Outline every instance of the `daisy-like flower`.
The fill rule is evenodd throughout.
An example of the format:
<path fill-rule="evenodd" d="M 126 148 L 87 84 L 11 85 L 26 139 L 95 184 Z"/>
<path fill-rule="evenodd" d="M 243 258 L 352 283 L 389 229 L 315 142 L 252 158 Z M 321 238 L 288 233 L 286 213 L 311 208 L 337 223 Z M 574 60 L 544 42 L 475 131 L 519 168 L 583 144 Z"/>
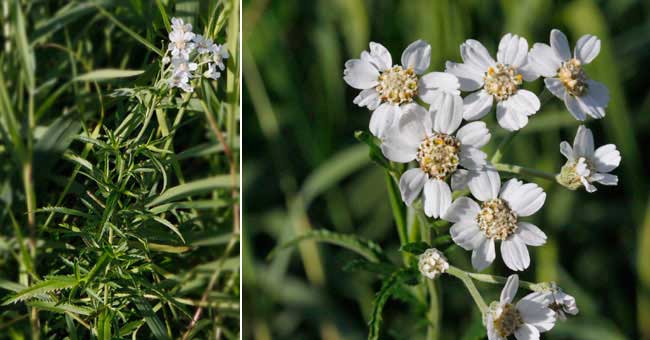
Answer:
<path fill-rule="evenodd" d="M 194 44 L 196 49 L 199 54 L 203 54 L 210 53 L 212 49 L 214 44 L 212 40 L 203 36 L 199 34 L 196 34 L 193 39 Z"/>
<path fill-rule="evenodd" d="M 180 88 L 186 92 L 193 92 L 193 88 L 189 83 L 189 77 L 186 73 L 180 72 L 173 72 L 172 76 L 167 80 L 168 84 L 171 88 L 176 87 Z"/>
<path fill-rule="evenodd" d="M 445 96 L 439 110 L 430 113 L 415 103 L 406 104 L 402 108 L 403 114 L 398 123 L 388 129 L 381 146 L 383 154 L 393 162 L 408 163 L 414 160 L 418 161 L 418 167 L 408 170 L 402 174 L 399 185 L 403 201 L 409 206 L 423 191 L 423 204 L 426 215 L 435 218 L 442 216 L 451 204 L 452 197 L 450 187 L 446 181 L 450 176 L 453 190 L 460 188 L 467 171 L 461 170 L 459 166 L 469 170 L 480 170 L 486 163 L 486 154 L 479 149 L 489 141 L 491 136 L 484 122 L 473 122 L 458 129 L 462 120 L 462 101 L 459 96 Z"/>
<path fill-rule="evenodd" d="M 609 92 L 605 85 L 589 78 L 583 68 L 587 64 L 594 60 L 599 53 L 601 44 L 599 39 L 592 35 L 584 35 L 577 42 L 572 56 L 566 36 L 559 30 L 553 29 L 550 34 L 550 46 L 542 43 L 536 43 L 530 51 L 529 56 L 531 67 L 535 72 L 544 77 L 546 88 L 554 95 L 563 101 L 571 114 L 578 120 L 585 120 L 587 115 L 596 119 L 603 118 L 609 101 Z"/>
<path fill-rule="evenodd" d="M 221 71 L 225 70 L 225 67 L 224 60 L 229 58 L 229 54 L 226 47 L 222 45 L 212 44 L 210 48 L 210 52 L 212 52 L 212 56 L 214 63 L 218 66 Z"/>
<path fill-rule="evenodd" d="M 401 115 L 401 106 L 413 103 L 418 95 L 425 102 L 432 104 L 439 102 L 444 95 L 460 95 L 458 80 L 453 76 L 438 72 L 423 75 L 430 65 L 431 45 L 421 40 L 417 40 L 409 45 L 403 52 L 401 58 L 401 65 L 393 65 L 391 54 L 382 44 L 370 42 L 368 51 L 362 51 L 360 59 L 348 60 L 345 64 L 344 79 L 347 84 L 356 89 L 362 90 L 353 102 L 361 107 L 366 107 L 373 111 L 369 127 L 372 134 L 378 137 L 382 137 L 387 129 L 397 121 Z"/>
<path fill-rule="evenodd" d="M 518 288 L 519 282 L 518 276 L 515 274 L 508 277 L 507 281 L 501 293 L 500 300 L 492 302 L 488 311 L 485 316 L 485 323 L 489 340 L 506 340 L 509 336 L 514 335 L 517 340 L 539 340 L 540 333 L 548 331 L 554 327 L 556 320 L 555 313 L 546 305 L 544 297 L 536 293 L 532 293 L 519 300 L 516 304 L 512 304 Z"/>
<path fill-rule="evenodd" d="M 172 18 L 172 30 L 168 36 L 171 43 L 168 47 L 168 49 L 171 53 L 172 57 L 176 58 L 189 59 L 189 55 L 194 48 L 194 44 L 191 40 L 196 36 L 192 31 L 192 24 L 184 24 L 183 20 L 178 18 Z"/>
<path fill-rule="evenodd" d="M 460 82 L 460 90 L 469 92 L 475 91 L 464 98 L 464 119 L 469 120 L 476 120 L 485 116 L 496 102 L 496 114 L 499 125 L 505 129 L 512 131 L 521 129 L 528 123 L 528 116 L 535 114 L 540 108 L 540 101 L 534 93 L 520 88 L 524 81 L 534 81 L 538 76 L 532 71 L 527 63 L 528 55 L 528 42 L 523 38 L 509 33 L 504 36 L 499 43 L 496 63 L 488 51 L 480 42 L 471 39 L 466 41 L 461 45 L 460 50 L 463 63 L 446 62 L 446 71 L 457 76 Z"/>
<path fill-rule="evenodd" d="M 180 18 L 175 17 L 171 19 L 171 24 L 172 30 L 176 31 L 185 32 L 192 32 L 192 25 L 188 23 L 189 24 L 185 24 L 183 20 Z"/>
<path fill-rule="evenodd" d="M 581 186 L 585 187 L 586 191 L 592 193 L 598 189 L 592 184 L 595 182 L 605 185 L 613 186 L 618 184 L 618 177 L 609 173 L 619 166 L 621 159 L 621 155 L 614 144 L 608 144 L 595 149 L 593 135 L 591 130 L 581 125 L 576 134 L 572 148 L 568 142 L 564 141 L 560 144 L 560 151 L 567 158 L 567 162 L 562 168 L 561 172 L 557 177 L 558 182 L 570 189 L 575 190 Z"/>
<path fill-rule="evenodd" d="M 511 179 L 502 186 L 498 172 L 492 168 L 488 168 L 471 177 L 468 182 L 469 189 L 474 197 L 480 201 L 480 205 L 470 198 L 464 197 L 456 199 L 443 216 L 443 219 L 454 223 L 450 230 L 453 241 L 466 250 L 472 250 L 472 264 L 475 269 L 482 270 L 492 263 L 495 258 L 495 241 L 501 241 L 501 254 L 504 262 L 508 268 L 517 271 L 525 270 L 530 265 L 530 258 L 527 246 L 542 246 L 546 241 L 546 235 L 535 225 L 519 220 L 536 212 L 544 205 L 546 194 L 538 185 L 533 183 L 524 183 L 516 179 Z"/>
<path fill-rule="evenodd" d="M 442 252 L 434 248 L 429 248 L 424 253 L 419 256 L 418 267 L 419 270 L 422 275 L 432 280 L 441 274 L 447 271 L 449 267 L 448 261 Z"/>
<path fill-rule="evenodd" d="M 203 74 L 204 77 L 216 80 L 217 79 L 220 77 L 220 71 L 219 73 L 216 69 L 216 65 L 212 63 L 208 63 L 208 68 Z"/>

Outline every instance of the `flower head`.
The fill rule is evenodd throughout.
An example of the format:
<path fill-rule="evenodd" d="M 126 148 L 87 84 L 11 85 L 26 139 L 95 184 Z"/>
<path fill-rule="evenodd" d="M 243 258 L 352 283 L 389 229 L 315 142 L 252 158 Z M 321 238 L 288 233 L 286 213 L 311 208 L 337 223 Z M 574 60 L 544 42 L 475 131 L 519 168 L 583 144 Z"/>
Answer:
<path fill-rule="evenodd" d="M 457 96 L 445 96 L 439 108 L 433 112 L 428 112 L 420 106 L 413 103 L 402 106 L 403 113 L 398 123 L 388 129 L 381 146 L 383 154 L 390 160 L 401 163 L 418 162 L 419 167 L 408 170 L 402 174 L 399 185 L 403 201 L 409 206 L 422 192 L 425 215 L 437 218 L 443 214 L 451 203 L 451 190 L 446 180 L 450 178 L 452 187 L 457 188 L 469 171 L 459 169 L 480 170 L 486 163 L 486 154 L 479 150 L 490 140 L 490 134 L 484 122 L 474 122 L 459 128 L 462 120 L 462 100 Z"/>
<path fill-rule="evenodd" d="M 550 36 L 550 46 L 542 43 L 536 43 L 531 50 L 529 56 L 531 68 L 537 73 L 545 78 L 544 82 L 548 90 L 564 102 L 570 113 L 578 120 L 585 120 L 587 115 L 596 119 L 603 118 L 609 101 L 609 93 L 607 88 L 604 84 L 590 79 L 585 71 L 584 66 L 594 60 L 600 51 L 600 40 L 592 35 L 584 35 L 577 42 L 572 56 L 566 36 L 560 30 L 552 29 Z"/>
<path fill-rule="evenodd" d="M 212 49 L 214 44 L 212 40 L 203 36 L 199 34 L 197 34 L 193 37 L 193 41 L 196 49 L 199 54 L 203 54 L 211 52 Z"/>
<path fill-rule="evenodd" d="M 212 63 L 211 63 L 209 64 L 208 65 L 208 70 L 206 70 L 203 74 L 204 77 L 216 80 L 217 79 L 219 78 L 221 74 L 216 69 L 216 65 Z"/>
<path fill-rule="evenodd" d="M 214 63 L 218 66 L 221 71 L 225 70 L 225 67 L 224 60 L 229 58 L 229 54 L 226 47 L 222 45 L 213 44 L 212 46 L 211 44 L 210 52 L 212 52 L 212 58 Z"/>
<path fill-rule="evenodd" d="M 402 53 L 400 65 L 394 65 L 391 55 L 385 47 L 378 43 L 370 42 L 368 51 L 362 51 L 360 59 L 349 60 L 345 63 L 344 78 L 347 84 L 356 89 L 362 90 L 353 102 L 358 105 L 374 111 L 370 123 L 370 130 L 375 136 L 382 137 L 387 129 L 401 116 L 401 109 L 403 105 L 414 104 L 417 97 L 430 104 L 439 103 L 445 95 L 451 95 L 460 96 L 458 79 L 452 75 L 436 72 L 423 75 L 430 63 L 431 45 L 421 40 L 417 40 L 409 45 Z"/>
<path fill-rule="evenodd" d="M 489 340 L 506 340 L 509 336 L 514 335 L 517 340 L 538 340 L 541 332 L 545 332 L 553 328 L 556 321 L 555 314 L 548 306 L 545 302 L 545 298 L 537 293 L 532 293 L 526 296 L 514 304 L 513 301 L 517 291 L 519 281 L 518 276 L 515 274 L 508 277 L 507 281 L 501 293 L 500 300 L 492 302 L 488 311 L 485 316 L 485 323 Z"/>
<path fill-rule="evenodd" d="M 497 119 L 500 126 L 510 131 L 519 130 L 527 124 L 529 116 L 534 114 L 540 109 L 540 101 L 534 93 L 520 88 L 524 81 L 531 81 L 537 78 L 536 74 L 530 70 L 528 63 L 528 43 L 524 38 L 508 33 L 501 40 L 499 44 L 496 61 L 492 58 L 487 50 L 480 42 L 470 39 L 463 43 L 460 48 L 463 63 L 446 62 L 446 72 L 456 75 L 460 82 L 460 90 L 470 92 L 475 91 L 464 98 L 464 110 L 463 117 L 468 120 L 476 120 L 485 116 L 491 109 L 495 101 L 497 108 Z"/>
<path fill-rule="evenodd" d="M 501 254 L 506 266 L 513 270 L 520 271 L 527 269 L 530 263 L 530 258 L 527 246 L 539 246 L 545 243 L 546 235 L 535 225 L 519 220 L 536 212 L 544 205 L 546 194 L 538 185 L 533 183 L 524 183 L 516 179 L 511 179 L 502 186 L 498 172 L 490 167 L 483 171 L 475 173 L 468 181 L 469 188 L 473 196 L 480 201 L 480 205 L 470 198 L 465 197 L 457 198 L 441 218 L 454 223 L 450 230 L 453 241 L 466 250 L 472 250 L 472 266 L 478 270 L 482 270 L 495 260 L 495 241 L 501 241 Z"/>
<path fill-rule="evenodd" d="M 169 35 L 170 44 L 167 49 L 171 52 L 172 57 L 176 58 L 189 59 L 189 55 L 194 48 L 194 44 L 192 41 L 196 35 L 192 31 L 192 24 L 184 24 L 183 20 L 178 18 L 172 18 L 172 30 Z"/>
<path fill-rule="evenodd" d="M 573 148 L 564 140 L 560 145 L 560 151 L 567 158 L 567 162 L 562 168 L 561 172 L 557 177 L 558 182 L 568 188 L 574 190 L 583 185 L 588 193 L 594 192 L 598 189 L 592 184 L 595 182 L 605 185 L 617 185 L 618 181 L 618 177 L 609 173 L 619 166 L 621 159 L 621 155 L 614 144 L 608 144 L 595 149 L 592 131 L 582 125 L 579 127 L 574 140 Z"/>
<path fill-rule="evenodd" d="M 419 256 L 418 267 L 421 274 L 426 277 L 433 280 L 442 273 L 446 272 L 449 267 L 447 260 L 443 253 L 438 250 L 434 248 L 429 248 L 424 253 Z"/>

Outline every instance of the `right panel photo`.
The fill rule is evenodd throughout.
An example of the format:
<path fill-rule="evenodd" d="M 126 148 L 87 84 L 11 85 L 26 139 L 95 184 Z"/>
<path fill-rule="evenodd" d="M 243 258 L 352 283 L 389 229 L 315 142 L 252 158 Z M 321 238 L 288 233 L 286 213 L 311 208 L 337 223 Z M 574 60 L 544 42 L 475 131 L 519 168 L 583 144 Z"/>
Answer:
<path fill-rule="evenodd" d="M 428 1 L 372 1 L 368 0 L 298 1 L 244 0 L 243 5 L 243 127 L 242 230 L 243 338 L 254 340 L 289 339 L 342 339 L 505 340 L 569 339 L 588 340 L 650 339 L 650 204 L 646 176 L 650 158 L 643 148 L 649 141 L 649 82 L 643 67 L 649 63 L 648 4 L 640 1 Z"/>

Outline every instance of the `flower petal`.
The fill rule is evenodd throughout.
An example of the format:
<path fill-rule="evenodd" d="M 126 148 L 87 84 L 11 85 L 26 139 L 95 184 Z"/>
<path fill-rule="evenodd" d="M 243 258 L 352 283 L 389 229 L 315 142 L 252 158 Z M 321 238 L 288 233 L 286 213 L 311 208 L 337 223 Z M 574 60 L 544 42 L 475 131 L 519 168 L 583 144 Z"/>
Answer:
<path fill-rule="evenodd" d="M 515 330 L 514 334 L 517 340 L 539 340 L 540 338 L 540 333 L 538 329 L 528 324 L 524 324 L 520 326 Z"/>
<path fill-rule="evenodd" d="M 520 238 L 526 245 L 535 246 L 540 246 L 545 244 L 547 237 L 543 231 L 533 224 L 526 222 L 518 222 L 517 224 L 518 228 L 516 232 Z"/>
<path fill-rule="evenodd" d="M 544 332 L 553 328 L 556 320 L 555 313 L 543 302 L 538 300 L 539 295 L 535 293 L 530 293 L 520 300 L 516 305 L 516 307 L 520 314 L 524 323 L 532 325 L 539 331 Z"/>
<path fill-rule="evenodd" d="M 427 175 L 419 168 L 413 168 L 403 173 L 401 177 L 399 182 L 399 186 L 402 198 L 406 205 L 410 206 L 414 200 L 418 197 L 422 190 L 424 186 L 427 179 Z"/>
<path fill-rule="evenodd" d="M 595 181 L 601 184 L 609 186 L 614 186 L 618 184 L 618 177 L 615 175 L 604 173 L 597 173 L 591 176 L 591 181 Z"/>
<path fill-rule="evenodd" d="M 544 81 L 545 84 L 547 89 L 556 97 L 564 101 L 566 93 L 566 89 L 561 81 L 557 78 L 545 78 Z"/>
<path fill-rule="evenodd" d="M 574 141 L 573 146 L 574 154 L 577 158 L 581 157 L 590 158 L 594 155 L 594 142 L 593 135 L 590 129 L 586 128 L 584 125 L 580 125 L 577 131 Z"/>
<path fill-rule="evenodd" d="M 488 93 L 484 90 L 480 90 L 467 95 L 463 100 L 463 118 L 466 120 L 477 120 L 482 118 L 489 112 L 492 107 L 493 103 L 493 96 Z"/>
<path fill-rule="evenodd" d="M 373 135 L 379 138 L 383 138 L 387 130 L 397 122 L 401 115 L 400 107 L 389 103 L 384 103 L 377 108 L 372 114 L 369 124 L 369 129 Z"/>
<path fill-rule="evenodd" d="M 480 244 L 479 247 L 473 250 L 471 259 L 472 265 L 477 271 L 483 270 L 493 262 L 495 258 L 495 248 L 494 241 L 491 239 L 483 238 L 483 240 Z"/>
<path fill-rule="evenodd" d="M 541 105 L 539 99 L 533 92 L 526 90 L 521 89 L 505 101 L 514 108 L 523 113 L 529 116 L 535 114 L 539 110 Z"/>
<path fill-rule="evenodd" d="M 567 108 L 571 114 L 574 118 L 580 121 L 584 121 L 586 118 L 586 112 L 578 101 L 576 97 L 572 95 L 565 91 L 564 100 L 565 104 Z"/>
<path fill-rule="evenodd" d="M 497 103 L 497 120 L 500 126 L 505 129 L 509 131 L 515 131 L 520 129 L 527 125 L 528 120 L 528 116 L 513 105 L 509 105 L 508 101 L 505 101 Z"/>
<path fill-rule="evenodd" d="M 581 97 L 576 98 L 582 106 L 585 112 L 595 119 L 602 119 L 605 115 L 605 111 L 610 99 L 609 92 L 606 86 L 599 82 L 591 80 L 587 80 L 588 87 L 588 91 Z"/>
<path fill-rule="evenodd" d="M 486 122 L 478 121 L 467 124 L 460 128 L 456 134 L 456 136 L 462 145 L 468 145 L 472 146 L 476 148 L 481 148 L 489 142 L 491 135 L 485 123 Z"/>
<path fill-rule="evenodd" d="M 600 147 L 594 152 L 594 155 L 592 160 L 597 171 L 602 173 L 606 173 L 610 172 L 619 166 L 621 160 L 621 156 L 619 152 L 614 144 L 608 144 Z"/>
<path fill-rule="evenodd" d="M 381 103 L 380 97 L 378 92 L 374 88 L 370 88 L 362 91 L 360 93 L 357 97 L 354 98 L 353 103 L 357 105 L 361 107 L 367 106 L 366 107 L 371 110 L 375 110 Z"/>
<path fill-rule="evenodd" d="M 506 200 L 511 209 L 516 212 L 518 216 L 530 216 L 539 210 L 545 202 L 546 194 L 541 187 L 534 183 L 527 183 L 516 187 L 511 190 L 503 190 L 500 196 L 502 199 Z M 509 181 L 516 181 L 516 179 L 512 179 Z"/>
<path fill-rule="evenodd" d="M 562 61 L 556 54 L 551 46 L 541 43 L 535 43 L 532 48 L 529 54 L 528 59 L 534 71 L 540 75 L 546 77 L 553 77 L 557 75 L 557 72 L 561 65 Z"/>
<path fill-rule="evenodd" d="M 401 62 L 403 67 L 406 68 L 412 67 L 416 74 L 421 74 L 429 68 L 431 57 L 431 46 L 426 42 L 422 40 L 417 40 L 409 45 L 404 51 L 401 57 Z"/>
<path fill-rule="evenodd" d="M 560 144 L 560 150 L 561 154 L 565 156 L 567 159 L 568 160 L 572 161 L 575 160 L 575 159 L 572 147 L 571 146 L 568 142 L 564 141 L 563 140 Z"/>
<path fill-rule="evenodd" d="M 466 169 L 473 170 L 479 170 L 483 168 L 487 163 L 487 155 L 482 151 L 470 145 L 461 145 L 461 150 L 459 156 L 460 160 L 459 161 L 460 165 Z"/>
<path fill-rule="evenodd" d="M 468 185 L 473 196 L 481 201 L 486 201 L 492 199 L 497 198 L 500 190 L 501 184 L 499 173 L 493 168 L 487 168 L 483 171 L 479 171 L 469 180 Z"/>
<path fill-rule="evenodd" d="M 571 52 L 567 38 L 564 33 L 557 29 L 553 29 L 550 34 L 550 44 L 557 57 L 563 61 L 571 59 Z"/>
<path fill-rule="evenodd" d="M 465 221 L 461 221 L 453 224 L 449 231 L 453 241 L 458 245 L 464 249 L 469 251 L 478 248 L 482 243 L 486 239 L 483 233 L 475 222 L 471 220 L 467 220 Z"/>
<path fill-rule="evenodd" d="M 450 73 L 440 72 L 431 72 L 421 77 L 419 83 L 418 87 L 420 98 L 427 103 L 432 104 L 438 101 L 438 97 L 443 93 L 448 93 L 454 95 L 461 95 L 459 90 L 460 86 L 458 78 L 454 75 Z"/>
<path fill-rule="evenodd" d="M 393 66 L 392 62 L 392 58 L 390 52 L 382 45 L 378 43 L 374 42 L 370 42 L 369 47 L 370 45 L 370 56 L 372 57 L 374 65 L 381 71 L 387 70 Z"/>
<path fill-rule="evenodd" d="M 501 242 L 501 253 L 503 260 L 507 267 L 515 271 L 522 271 L 526 269 L 530 264 L 530 258 L 529 253 L 525 244 L 515 233 L 507 239 Z"/>
<path fill-rule="evenodd" d="M 449 185 L 444 181 L 436 179 L 429 179 L 424 186 L 424 210 L 426 215 L 430 217 L 437 218 L 444 214 L 451 204 L 452 197 Z"/>
<path fill-rule="evenodd" d="M 461 56 L 464 62 L 464 63 L 468 65 L 482 74 L 487 71 L 489 67 L 493 67 L 496 64 L 494 60 L 490 55 L 488 51 L 479 41 L 472 39 L 468 39 L 462 44 L 460 48 Z"/>
<path fill-rule="evenodd" d="M 473 200 L 467 197 L 460 197 L 453 202 L 447 210 L 442 216 L 442 219 L 446 220 L 450 222 L 460 222 L 462 221 L 475 223 L 476 217 L 480 211 L 480 206 Z"/>
<path fill-rule="evenodd" d="M 378 84 L 379 71 L 373 65 L 366 61 L 358 59 L 347 60 L 345 64 L 344 77 L 345 82 L 352 87 L 360 90 L 371 88 Z"/>
<path fill-rule="evenodd" d="M 517 68 L 525 63 L 528 53 L 528 44 L 525 38 L 509 33 L 503 36 L 499 44 L 497 55 L 497 61 Z"/>
<path fill-rule="evenodd" d="M 460 90 L 465 91 L 474 91 L 480 88 L 483 84 L 483 78 L 485 71 L 480 70 L 469 64 L 465 63 L 456 63 L 448 61 L 445 65 L 445 71 L 454 75 L 458 78 L 460 86 Z"/>
<path fill-rule="evenodd" d="M 499 302 L 502 304 L 511 303 L 516 295 L 517 291 L 519 287 L 519 279 L 517 274 L 511 274 L 507 279 L 506 283 L 502 289 Z"/>
<path fill-rule="evenodd" d="M 463 103 L 460 95 L 453 95 L 445 93 L 441 98 L 439 106 L 435 107 L 433 105 L 429 108 L 432 115 L 433 129 L 435 132 L 447 134 L 451 134 L 456 131 L 462 122 L 463 114 Z"/>
<path fill-rule="evenodd" d="M 456 191 L 463 190 L 466 188 L 469 181 L 472 176 L 476 175 L 475 171 L 470 171 L 463 169 L 458 169 L 451 177 L 451 187 L 452 191 Z"/>
<path fill-rule="evenodd" d="M 601 43 L 600 39 L 595 36 L 587 34 L 582 36 L 577 42 L 574 50 L 574 54 L 576 58 L 580 60 L 584 64 L 588 64 L 596 58 L 600 51 Z"/>

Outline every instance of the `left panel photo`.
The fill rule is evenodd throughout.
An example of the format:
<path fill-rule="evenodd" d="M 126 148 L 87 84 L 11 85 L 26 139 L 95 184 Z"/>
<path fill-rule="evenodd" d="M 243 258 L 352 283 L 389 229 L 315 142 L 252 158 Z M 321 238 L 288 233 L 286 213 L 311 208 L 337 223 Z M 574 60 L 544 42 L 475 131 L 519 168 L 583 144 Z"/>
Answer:
<path fill-rule="evenodd" d="M 44 1 L 0 0 L 0 334 L 0 338 L 19 339 L 240 339 L 240 332 L 240 51 L 240 0 L 73 1 L 55 0 Z"/>

